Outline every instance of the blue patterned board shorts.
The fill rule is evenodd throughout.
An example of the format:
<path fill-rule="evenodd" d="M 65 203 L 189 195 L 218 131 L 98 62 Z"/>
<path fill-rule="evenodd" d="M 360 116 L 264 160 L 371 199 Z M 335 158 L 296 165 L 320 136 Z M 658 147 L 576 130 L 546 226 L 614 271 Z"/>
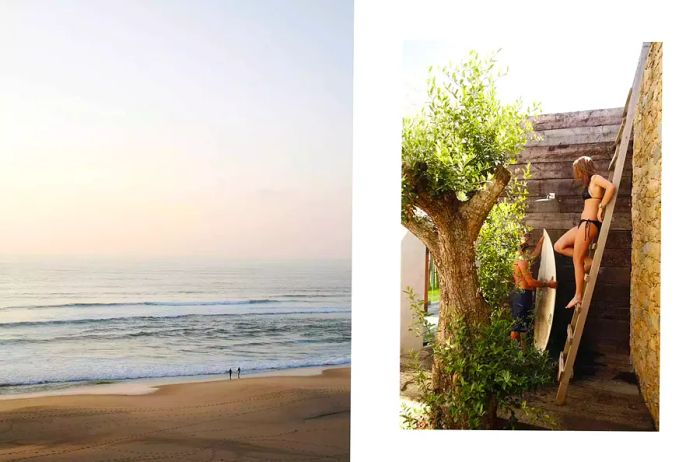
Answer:
<path fill-rule="evenodd" d="M 521 332 L 525 333 L 528 332 L 528 319 L 532 312 L 533 308 L 534 291 L 530 290 L 515 290 L 511 296 L 511 313 L 512 317 L 516 322 L 513 330 L 517 332 Z"/>

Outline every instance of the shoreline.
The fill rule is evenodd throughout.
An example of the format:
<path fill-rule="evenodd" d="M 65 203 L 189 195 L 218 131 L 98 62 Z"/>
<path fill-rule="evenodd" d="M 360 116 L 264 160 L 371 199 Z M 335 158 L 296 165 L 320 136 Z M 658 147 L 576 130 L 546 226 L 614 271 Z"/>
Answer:
<path fill-rule="evenodd" d="M 107 383 L 79 382 L 59 388 L 40 391 L 0 394 L 0 402 L 51 397 L 91 395 L 110 395 L 133 396 L 153 394 L 163 386 L 185 384 L 225 381 L 229 382 L 228 373 L 223 374 L 191 375 L 182 376 L 154 377 L 114 380 Z M 268 377 L 294 376 L 298 377 L 322 375 L 325 370 L 351 368 L 351 363 L 344 364 L 315 366 L 307 366 L 263 371 L 246 374 L 237 379 L 235 371 L 231 381 Z"/>
<path fill-rule="evenodd" d="M 334 367 L 321 370 L 290 371 L 280 375 L 262 376 L 249 376 L 244 380 L 215 380 L 162 385 L 153 393 L 142 395 L 66 395 L 0 401 L 3 428 L 0 434 L 0 461 L 15 461 L 33 459 L 72 462 L 91 462 L 161 460 L 188 462 L 216 460 L 285 461 L 332 460 L 349 460 L 350 447 L 350 367 Z"/>

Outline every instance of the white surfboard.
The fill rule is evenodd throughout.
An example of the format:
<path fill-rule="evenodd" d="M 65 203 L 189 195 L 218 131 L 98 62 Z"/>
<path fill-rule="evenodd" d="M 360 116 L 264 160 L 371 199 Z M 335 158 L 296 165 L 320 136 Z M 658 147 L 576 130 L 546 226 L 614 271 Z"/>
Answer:
<path fill-rule="evenodd" d="M 556 293 L 556 289 L 546 288 L 538 288 L 536 294 L 534 318 L 534 344 L 541 352 L 545 349 L 547 345 L 551 331 L 554 313 Z M 556 280 L 556 271 L 554 251 L 551 240 L 546 230 L 542 230 L 544 238 L 541 253 L 539 270 L 537 279 L 550 281 L 552 279 Z"/>

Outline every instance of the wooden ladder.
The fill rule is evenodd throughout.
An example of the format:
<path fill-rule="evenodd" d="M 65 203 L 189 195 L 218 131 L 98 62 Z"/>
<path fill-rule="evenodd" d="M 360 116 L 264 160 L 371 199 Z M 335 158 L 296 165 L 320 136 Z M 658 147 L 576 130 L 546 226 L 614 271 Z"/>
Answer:
<path fill-rule="evenodd" d="M 559 357 L 559 368 L 558 375 L 559 385 L 556 397 L 556 403 L 561 405 L 565 403 L 568 385 L 573 373 L 573 369 L 598 275 L 613 215 L 617 194 L 617 192 L 606 208 L 602 228 L 599 234 L 591 268 L 586 278 L 583 300 L 579 306 L 574 311 L 571 322 L 567 328 L 567 338 L 563 349 Z M 634 116 L 638 102 L 644 69 L 651 44 L 645 41 L 642 48 L 632 87 L 629 92 L 623 113 L 621 126 L 616 139 L 615 153 L 608 169 L 615 168 L 611 180 L 619 192 L 620 184 L 633 125 Z"/>

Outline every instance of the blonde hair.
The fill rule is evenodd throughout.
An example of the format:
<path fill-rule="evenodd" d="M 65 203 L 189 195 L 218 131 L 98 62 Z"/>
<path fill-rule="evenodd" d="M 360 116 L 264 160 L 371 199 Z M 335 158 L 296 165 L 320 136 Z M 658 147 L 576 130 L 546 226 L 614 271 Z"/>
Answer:
<path fill-rule="evenodd" d="M 573 162 L 574 178 L 582 182 L 584 186 L 588 186 L 593 175 L 597 174 L 597 169 L 596 171 L 595 165 L 591 157 L 587 156 L 581 156 Z"/>

